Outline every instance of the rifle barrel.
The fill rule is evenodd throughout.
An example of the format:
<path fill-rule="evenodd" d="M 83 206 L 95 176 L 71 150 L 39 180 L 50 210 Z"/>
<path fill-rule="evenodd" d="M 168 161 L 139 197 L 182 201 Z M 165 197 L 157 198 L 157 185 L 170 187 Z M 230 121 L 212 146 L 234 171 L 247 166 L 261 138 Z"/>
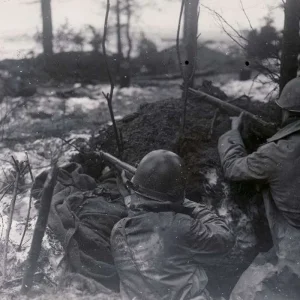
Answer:
<path fill-rule="evenodd" d="M 100 151 L 100 154 L 103 158 L 104 159 L 114 165 L 128 172 L 132 175 L 134 175 L 136 171 L 136 168 L 127 163 L 122 161 L 110 154 L 103 151 Z"/>
<path fill-rule="evenodd" d="M 224 101 L 213 96 L 207 94 L 201 91 L 196 90 L 191 88 L 187 89 L 191 95 L 192 94 L 202 99 L 200 100 L 206 101 L 206 102 L 216 106 L 220 109 L 225 110 L 227 113 L 232 114 L 239 114 L 243 112 L 247 116 L 254 121 L 264 127 L 271 127 L 274 125 L 272 124 L 267 122 L 255 115 L 239 107 Z"/>

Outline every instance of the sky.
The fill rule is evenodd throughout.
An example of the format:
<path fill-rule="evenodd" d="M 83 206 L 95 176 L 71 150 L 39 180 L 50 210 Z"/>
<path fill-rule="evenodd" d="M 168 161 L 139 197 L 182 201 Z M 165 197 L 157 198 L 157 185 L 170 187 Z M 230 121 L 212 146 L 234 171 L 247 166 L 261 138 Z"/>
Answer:
<path fill-rule="evenodd" d="M 41 30 L 41 20 L 40 5 L 38 0 L 0 0 L 0 59 L 21 57 L 30 49 L 36 47 L 35 42 L 31 38 L 37 30 Z M 218 12 L 235 28 L 239 30 L 250 29 L 250 25 L 242 9 L 241 2 L 249 19 L 252 27 L 257 27 L 263 24 L 263 19 L 266 15 L 271 14 L 275 21 L 275 26 L 282 30 L 283 24 L 283 11 L 277 7 L 282 3 L 281 0 L 200 0 L 200 3 Z M 162 48 L 169 39 L 175 39 L 176 35 L 180 5 L 180 0 L 152 0 L 153 5 L 145 7 L 139 11 L 134 21 L 132 31 L 137 38 L 142 31 Z M 52 14 L 54 31 L 67 20 L 73 28 L 79 29 L 86 25 L 92 25 L 99 29 L 103 28 L 105 10 L 104 1 L 98 0 L 52 0 Z M 215 16 L 201 5 L 200 14 L 199 27 L 200 39 L 227 40 L 227 36 L 223 31 Z M 114 16 L 110 15 L 110 23 L 114 24 Z"/>

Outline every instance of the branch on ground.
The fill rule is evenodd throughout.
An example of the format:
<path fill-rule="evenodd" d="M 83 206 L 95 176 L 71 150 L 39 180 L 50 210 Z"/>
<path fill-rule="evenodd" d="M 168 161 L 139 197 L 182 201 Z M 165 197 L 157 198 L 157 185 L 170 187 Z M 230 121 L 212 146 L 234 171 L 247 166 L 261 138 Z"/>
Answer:
<path fill-rule="evenodd" d="M 4 251 L 3 259 L 2 274 L 2 278 L 4 282 L 6 280 L 7 272 L 7 260 L 8 248 L 10 232 L 12 224 L 14 209 L 15 209 L 15 205 L 18 193 L 18 188 L 21 176 L 25 174 L 24 173 L 26 169 L 26 165 L 24 165 L 24 162 L 20 162 L 17 160 L 12 156 L 12 159 L 14 168 L 16 175 L 13 185 L 14 185 L 13 196 L 10 207 L 10 212 L 6 232 Z M 11 183 L 6 189 L 1 199 L 2 199 L 12 185 Z"/>
<path fill-rule="evenodd" d="M 26 267 L 22 282 L 21 293 L 26 295 L 30 290 L 33 284 L 33 280 L 36 269 L 39 256 L 40 255 L 41 245 L 45 232 L 47 224 L 54 188 L 56 184 L 57 180 L 58 169 L 56 161 L 53 166 L 48 176 L 43 189 L 43 193 L 41 199 L 41 204 L 37 221 L 35 227 L 32 240 L 31 246 L 26 263 Z"/>
<path fill-rule="evenodd" d="M 32 198 L 33 198 L 32 194 L 32 190 L 31 189 L 30 196 L 28 210 L 25 224 L 23 233 L 21 238 L 20 243 L 18 247 L 18 251 L 20 251 L 22 247 L 23 241 L 28 227 L 30 216 L 31 209 L 32 205 Z M 32 171 L 31 165 L 29 160 L 28 153 L 26 153 L 27 159 L 27 165 L 31 179 L 32 183 L 34 183 L 34 177 Z"/>

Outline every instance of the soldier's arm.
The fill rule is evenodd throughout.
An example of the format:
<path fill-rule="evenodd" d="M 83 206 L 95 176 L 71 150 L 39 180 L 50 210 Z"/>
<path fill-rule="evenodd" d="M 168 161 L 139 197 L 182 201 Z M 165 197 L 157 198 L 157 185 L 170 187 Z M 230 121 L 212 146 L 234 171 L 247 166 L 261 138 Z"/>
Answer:
<path fill-rule="evenodd" d="M 235 241 L 234 236 L 226 224 L 225 220 L 218 216 L 210 210 L 201 205 L 200 205 L 194 218 L 185 218 L 187 232 L 185 237 L 187 242 L 187 247 L 191 254 L 192 259 L 200 263 L 212 264 L 230 251 L 234 245 Z"/>
<path fill-rule="evenodd" d="M 276 164 L 272 158 L 274 157 L 275 145 L 274 143 L 270 143 L 263 146 L 248 156 L 239 131 L 237 130 L 230 130 L 219 138 L 218 149 L 222 167 L 226 178 L 227 178 L 233 181 L 254 180 L 263 180 L 268 181 L 268 180 L 275 170 Z"/>

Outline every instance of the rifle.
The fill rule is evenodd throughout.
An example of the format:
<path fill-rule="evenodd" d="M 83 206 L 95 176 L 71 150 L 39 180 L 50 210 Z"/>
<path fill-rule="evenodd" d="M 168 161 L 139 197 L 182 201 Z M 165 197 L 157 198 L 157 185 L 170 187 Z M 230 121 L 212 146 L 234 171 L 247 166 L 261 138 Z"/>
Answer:
<path fill-rule="evenodd" d="M 220 99 L 200 91 L 190 88 L 188 90 L 189 93 L 206 102 L 212 105 L 217 107 L 221 110 L 232 116 L 238 115 L 243 112 L 244 112 L 245 116 L 249 117 L 261 130 L 265 135 L 270 136 L 274 135 L 277 130 L 276 126 L 274 123 L 270 123 L 265 121 L 259 117 L 237 106 L 224 101 Z"/>
<path fill-rule="evenodd" d="M 127 178 L 133 177 L 136 171 L 136 168 L 127 163 L 122 161 L 110 154 L 103 151 L 100 151 L 99 154 L 101 158 L 107 162 L 112 165 L 120 171 L 125 171 L 125 174 Z"/>

